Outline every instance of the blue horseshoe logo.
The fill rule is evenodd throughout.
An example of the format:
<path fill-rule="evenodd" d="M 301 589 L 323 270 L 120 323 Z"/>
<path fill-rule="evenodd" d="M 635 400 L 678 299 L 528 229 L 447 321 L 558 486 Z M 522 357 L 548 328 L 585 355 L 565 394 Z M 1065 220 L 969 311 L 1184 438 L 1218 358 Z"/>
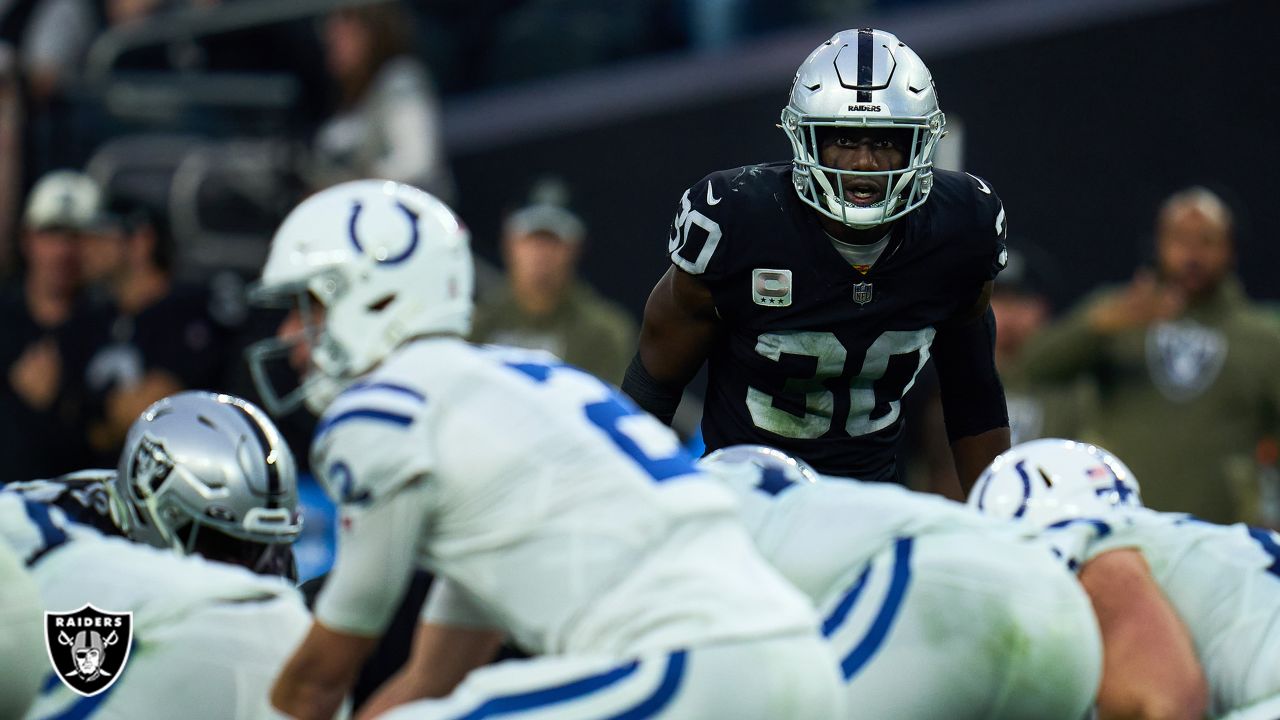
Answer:
<path fill-rule="evenodd" d="M 400 263 L 412 255 L 419 243 L 418 214 L 397 200 L 396 205 L 405 215 L 408 220 L 411 232 L 411 238 L 407 248 L 398 255 L 379 260 L 375 258 L 376 262 L 380 264 L 392 265 Z M 362 254 L 365 252 L 359 240 L 356 228 L 357 222 L 363 208 L 362 203 L 356 202 L 353 206 L 348 226 L 350 240 L 357 251 Z"/>

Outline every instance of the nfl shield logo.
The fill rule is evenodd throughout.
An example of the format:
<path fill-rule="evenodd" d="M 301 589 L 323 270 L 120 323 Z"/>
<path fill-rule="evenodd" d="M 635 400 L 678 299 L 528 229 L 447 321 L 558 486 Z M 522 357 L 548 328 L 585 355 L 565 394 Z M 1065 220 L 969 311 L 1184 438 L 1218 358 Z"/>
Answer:
<path fill-rule="evenodd" d="M 872 283 L 868 282 L 860 282 L 853 285 L 852 299 L 860 305 L 864 305 L 871 301 L 873 288 Z"/>
<path fill-rule="evenodd" d="M 45 611 L 45 630 L 46 646 L 51 664 L 63 683 L 75 693 L 88 697 L 104 692 L 117 681 L 129 657 L 132 637 L 132 612 L 117 613 L 101 611 L 89 604 L 75 611 L 62 613 Z"/>

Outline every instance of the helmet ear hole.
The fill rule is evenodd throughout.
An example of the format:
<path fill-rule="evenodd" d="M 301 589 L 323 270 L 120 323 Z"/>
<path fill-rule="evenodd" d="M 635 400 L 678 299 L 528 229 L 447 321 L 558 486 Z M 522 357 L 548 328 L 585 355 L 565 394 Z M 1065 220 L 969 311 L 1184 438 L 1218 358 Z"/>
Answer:
<path fill-rule="evenodd" d="M 1044 468 L 1040 466 L 1037 466 L 1037 471 L 1040 475 L 1048 487 L 1052 487 L 1054 483 L 1050 475 L 1046 472 Z"/>
<path fill-rule="evenodd" d="M 365 307 L 369 312 L 380 312 L 388 307 L 396 298 L 395 293 L 381 298 Z"/>

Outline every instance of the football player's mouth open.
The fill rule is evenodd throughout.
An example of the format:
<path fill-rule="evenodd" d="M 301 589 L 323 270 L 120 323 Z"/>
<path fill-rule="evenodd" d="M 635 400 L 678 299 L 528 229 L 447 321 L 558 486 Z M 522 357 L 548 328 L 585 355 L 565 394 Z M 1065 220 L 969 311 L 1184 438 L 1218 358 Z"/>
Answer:
<path fill-rule="evenodd" d="M 843 187 L 844 199 L 848 202 L 860 206 L 871 206 L 883 199 L 884 192 L 883 181 L 878 182 L 872 179 L 864 178 L 844 180 Z"/>

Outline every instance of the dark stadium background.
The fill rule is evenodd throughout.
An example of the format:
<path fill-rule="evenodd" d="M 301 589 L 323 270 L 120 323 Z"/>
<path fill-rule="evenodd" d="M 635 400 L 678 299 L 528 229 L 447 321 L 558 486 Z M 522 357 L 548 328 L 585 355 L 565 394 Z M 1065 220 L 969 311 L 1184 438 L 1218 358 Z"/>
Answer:
<path fill-rule="evenodd" d="M 1237 213 L 1240 273 L 1252 297 L 1280 301 L 1277 182 L 1280 55 L 1273 51 L 1280 4 L 1270 0 L 919 0 L 851 3 L 849 14 L 814 24 L 787 17 L 787 2 L 749 2 L 761 11 L 749 33 L 724 50 L 697 52 L 677 40 L 620 50 L 608 61 L 539 76 L 521 69 L 556 52 L 561 27 L 545 27 L 542 43 L 490 47 L 484 58 L 488 74 L 506 81 L 483 83 L 461 58 L 465 45 L 522 2 L 414 2 L 422 57 L 431 66 L 442 93 L 445 144 L 458 188 L 455 206 L 471 229 L 477 254 L 496 264 L 502 216 L 524 202 L 536 181 L 554 174 L 570 189 L 569 204 L 586 220 L 590 239 L 581 272 L 597 289 L 638 315 L 653 283 L 665 268 L 667 228 L 682 190 L 715 169 L 790 157 L 776 122 L 796 66 L 815 45 L 843 27 L 874 26 L 892 31 L 922 56 L 934 74 L 943 110 L 962 132 L 962 167 L 989 180 L 1005 202 L 1012 237 L 1047 249 L 1058 263 L 1052 298 L 1059 309 L 1101 284 L 1126 280 L 1147 255 L 1154 209 L 1170 192 L 1192 184 L 1205 184 L 1225 196 Z M 229 51 L 244 66 L 219 77 L 138 70 L 129 60 L 186 33 L 201 37 L 216 12 L 187 23 L 158 21 L 114 37 L 132 52 L 98 44 L 86 74 L 25 138 L 24 187 L 49 168 L 89 166 L 165 206 L 196 166 L 202 174 L 186 191 L 186 214 L 174 225 L 182 273 L 207 281 L 222 267 L 246 282 L 262 259 L 272 228 L 302 192 L 283 168 L 315 125 L 317 56 L 312 45 L 279 41 L 310 31 L 316 20 L 302 16 L 268 39 L 245 32 Z M 300 551 L 308 575 L 324 565 L 326 516 L 313 513 L 310 529 L 318 543 Z M 318 15 L 343 3 L 330 0 L 298 0 L 292 7 Z M 230 0 L 216 10 L 230 13 L 285 4 Z M 308 486 L 303 499 L 323 509 L 322 494 Z M 220 33 L 208 35 L 215 58 Z"/>

